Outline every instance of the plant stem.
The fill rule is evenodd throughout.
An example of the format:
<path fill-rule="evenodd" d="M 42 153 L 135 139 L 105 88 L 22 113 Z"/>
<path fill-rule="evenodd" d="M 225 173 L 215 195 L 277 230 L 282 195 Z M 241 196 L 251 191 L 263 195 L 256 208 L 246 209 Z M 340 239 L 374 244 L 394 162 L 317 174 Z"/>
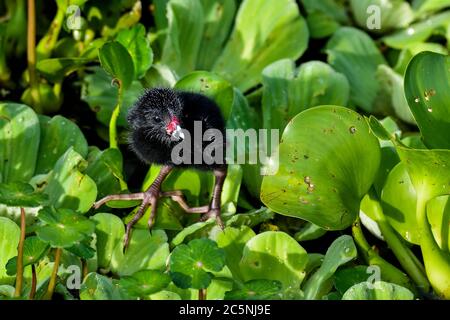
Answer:
<path fill-rule="evenodd" d="M 59 267 L 62 250 L 61 248 L 56 248 L 55 252 L 55 256 L 54 265 L 51 277 L 49 282 L 47 291 L 44 297 L 45 300 L 51 300 L 52 297 L 55 289 L 57 277 L 57 275 Z"/>
<path fill-rule="evenodd" d="M 88 265 L 86 259 L 81 259 L 82 267 L 82 279 L 83 281 L 86 277 L 88 273 Z"/>
<path fill-rule="evenodd" d="M 26 230 L 26 221 L 25 212 L 24 208 L 20 207 L 21 213 L 21 219 L 20 238 L 18 246 L 17 267 L 17 273 L 15 291 L 15 297 L 20 297 L 21 295 L 23 283 L 23 253 L 24 245 Z"/>
<path fill-rule="evenodd" d="M 28 69 L 30 84 L 31 95 L 34 109 L 38 112 L 42 112 L 40 104 L 40 96 L 37 79 L 36 70 L 36 23 L 35 4 L 35 0 L 28 0 L 27 5 L 28 3 L 27 43 L 27 55 Z"/>
<path fill-rule="evenodd" d="M 37 284 L 37 278 L 35 266 L 34 264 L 31 265 L 32 271 L 32 281 L 31 288 L 29 296 L 30 301 L 31 300 L 33 300 L 35 296 Z"/>
<path fill-rule="evenodd" d="M 206 300 L 207 293 L 207 289 L 206 288 L 204 289 L 199 289 L 198 296 L 198 300 Z"/>
<path fill-rule="evenodd" d="M 120 80 L 117 80 L 118 86 L 118 101 L 116 106 L 111 116 L 109 127 L 109 132 L 110 148 L 118 148 L 117 131 L 117 120 L 120 113 L 120 107 L 121 109 L 123 91 L 122 86 Z"/>
<path fill-rule="evenodd" d="M 416 291 L 410 280 L 404 273 L 378 255 L 374 248 L 371 247 L 364 236 L 359 218 L 352 224 L 352 234 L 357 245 L 365 261 L 370 265 L 375 265 L 379 267 L 382 275 L 382 279 L 408 288 L 414 291 Z"/>

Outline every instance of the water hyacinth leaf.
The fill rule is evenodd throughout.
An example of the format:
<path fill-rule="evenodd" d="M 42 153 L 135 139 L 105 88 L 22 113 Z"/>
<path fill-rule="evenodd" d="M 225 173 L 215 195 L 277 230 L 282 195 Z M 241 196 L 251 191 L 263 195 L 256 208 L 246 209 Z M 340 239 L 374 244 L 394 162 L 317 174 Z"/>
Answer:
<path fill-rule="evenodd" d="M 282 295 L 282 284 L 278 281 L 261 279 L 259 280 L 251 280 L 243 284 L 243 287 L 238 289 L 226 292 L 225 296 L 225 300 L 270 300 L 279 299 Z"/>
<path fill-rule="evenodd" d="M 355 285 L 348 289 L 343 295 L 342 300 L 413 300 L 414 296 L 412 292 L 406 288 L 395 284 L 381 281 L 373 283 L 367 282 L 363 282 Z"/>
<path fill-rule="evenodd" d="M 204 25 L 202 37 L 198 53 L 196 68 L 198 70 L 210 70 L 214 63 L 216 58 L 220 55 L 231 28 L 236 10 L 236 2 L 227 0 L 210 1 L 208 0 L 200 0 L 203 8 L 204 18 Z"/>
<path fill-rule="evenodd" d="M 26 238 L 24 242 L 23 257 L 23 267 L 33 264 L 37 263 L 43 256 L 45 256 L 48 251 L 49 247 L 48 243 L 41 240 L 36 236 L 32 236 Z M 17 255 L 16 257 L 11 258 L 6 265 L 6 270 L 8 275 L 11 276 L 15 275 L 17 271 Z"/>
<path fill-rule="evenodd" d="M 344 74 L 348 79 L 350 86 L 350 102 L 368 112 L 372 111 L 374 102 L 379 88 L 378 83 L 374 80 L 378 65 L 386 63 L 384 58 L 372 39 L 364 32 L 354 28 L 348 27 L 342 27 L 331 37 L 326 46 L 326 50 L 328 57 L 328 63 L 337 71 Z"/>
<path fill-rule="evenodd" d="M 96 222 L 95 232 L 96 236 L 96 247 L 98 267 L 106 270 L 110 270 L 110 265 L 114 256 L 120 255 L 120 250 L 124 249 L 119 245 L 122 243 L 125 232 L 125 228 L 123 223 L 120 218 L 112 214 L 106 213 L 99 213 L 90 218 Z"/>
<path fill-rule="evenodd" d="M 132 58 L 127 50 L 123 45 L 116 41 L 106 42 L 100 49 L 99 52 L 99 57 L 101 65 L 105 70 L 108 73 L 114 78 L 120 81 L 120 85 L 125 89 L 127 89 L 131 83 L 135 76 L 134 71 L 134 66 Z"/>
<path fill-rule="evenodd" d="M 34 174 L 40 138 L 40 130 L 38 117 L 34 111 L 26 105 L 13 103 L 0 103 L 0 139 L 2 142 L 0 145 L 0 182 L 28 181 Z"/>
<path fill-rule="evenodd" d="M 385 44 L 392 48 L 399 49 L 406 48 L 417 43 L 424 42 L 431 36 L 438 33 L 444 33 L 445 37 L 444 29 L 447 27 L 450 20 L 450 11 L 444 11 L 444 12 L 434 15 L 430 17 L 425 20 L 412 24 L 407 28 L 382 38 Z"/>
<path fill-rule="evenodd" d="M 418 228 L 415 212 L 416 212 L 416 192 L 406 169 L 405 164 L 401 162 L 394 167 L 390 172 L 381 193 L 381 201 L 384 214 L 392 227 L 406 240 L 412 243 L 416 244 L 420 243 Z"/>
<path fill-rule="evenodd" d="M 72 209 L 80 213 L 85 213 L 92 207 L 97 195 L 97 188 L 95 182 L 87 175 L 84 172 L 87 166 L 87 162 L 76 152 L 71 147 L 62 155 L 56 163 L 54 168 L 49 177 L 48 184 L 44 191 L 49 197 L 49 203 L 58 208 L 62 207 Z"/>
<path fill-rule="evenodd" d="M 122 290 L 125 290 L 130 297 L 145 298 L 149 295 L 158 292 L 167 287 L 171 280 L 169 275 L 160 271 L 152 270 L 143 270 L 137 272 L 130 276 L 125 276 L 120 279 L 118 283 Z"/>
<path fill-rule="evenodd" d="M 172 239 L 171 244 L 173 246 L 177 246 L 181 244 L 190 236 L 198 232 L 214 225 L 214 221 L 213 220 L 210 220 L 206 221 L 200 221 L 192 224 L 184 228 Z"/>
<path fill-rule="evenodd" d="M 136 272 L 144 269 L 161 270 L 165 268 L 167 259 L 169 255 L 169 245 L 167 242 L 167 234 L 162 230 L 152 230 L 151 235 L 147 229 L 141 230 L 136 228 L 132 233 L 129 246 L 124 255 L 123 252 L 123 241 L 119 242 L 119 250 L 115 249 L 111 260 L 111 271 L 121 276 L 131 275 Z M 146 251 L 145 255 L 141 254 Z"/>
<path fill-rule="evenodd" d="M 91 58 L 79 58 L 72 57 L 68 58 L 53 58 L 40 60 L 36 65 L 36 68 L 42 76 L 53 82 L 60 82 L 66 77 L 73 72 L 78 70 L 84 67 L 88 63 L 94 60 Z"/>
<path fill-rule="evenodd" d="M 335 273 L 338 267 L 356 258 L 357 254 L 357 250 L 352 237 L 348 235 L 343 235 L 338 238 L 331 244 L 326 253 L 322 265 L 307 281 L 304 288 L 305 299 L 317 299 L 329 292 L 323 292 L 325 284 Z"/>
<path fill-rule="evenodd" d="M 414 57 L 407 69 L 405 76 L 405 93 L 408 103 L 420 129 L 424 142 L 429 148 L 442 149 L 450 149 L 450 92 L 448 89 L 450 86 L 450 59 L 446 56 L 430 52 L 423 52 Z"/>
<path fill-rule="evenodd" d="M 227 267 L 229 268 L 234 278 L 238 279 L 242 279 L 242 277 L 239 262 L 241 261 L 244 247 L 247 242 L 256 235 L 254 231 L 248 227 L 244 225 L 239 228 L 229 227 L 225 228 L 222 232 L 218 234 L 216 239 L 217 243 L 220 248 L 224 249 L 225 253 Z"/>
<path fill-rule="evenodd" d="M 74 244 L 74 245 L 68 248 L 66 248 L 67 251 L 80 258 L 85 260 L 92 259 L 95 255 L 96 251 L 89 245 L 92 241 L 92 237 L 88 237 L 81 242 L 78 242 Z"/>
<path fill-rule="evenodd" d="M 446 224 L 445 221 L 450 221 L 450 196 L 441 196 L 433 199 L 428 203 L 427 208 L 427 216 L 435 239 L 442 251 L 450 252 L 450 231 L 449 233 L 450 224 Z"/>
<path fill-rule="evenodd" d="M 98 193 L 97 194 L 97 198 L 101 198 L 107 195 L 119 193 L 124 185 L 126 186 L 122 173 L 123 162 L 122 155 L 119 149 L 115 148 L 111 148 L 101 151 L 95 147 L 91 147 L 87 157 L 88 165 L 85 171 L 85 173 L 94 180 L 97 186 Z"/>
<path fill-rule="evenodd" d="M 393 29 L 399 29 L 408 26 L 413 20 L 415 18 L 414 13 L 409 3 L 405 1 L 399 0 L 351 0 L 350 4 L 352 12 L 357 24 L 361 27 L 365 28 L 369 31 L 379 33 L 384 33 Z M 378 18 L 379 23 L 376 23 Z"/>
<path fill-rule="evenodd" d="M 36 231 L 37 236 L 43 241 L 48 243 L 53 247 L 64 248 L 68 248 L 79 242 L 81 242 L 93 233 L 95 229 L 95 223 L 82 215 L 78 214 L 72 210 L 68 209 L 55 209 L 51 207 L 45 207 L 39 211 L 38 217 L 44 225 L 40 226 Z"/>
<path fill-rule="evenodd" d="M 81 285 L 80 290 L 80 300 L 121 300 L 122 298 L 118 288 L 114 286 L 110 278 L 93 272 L 88 274 Z"/>
<path fill-rule="evenodd" d="M 304 111 L 296 116 L 288 125 L 285 130 L 279 148 L 279 165 L 278 172 L 274 175 L 264 177 L 261 192 L 261 199 L 271 210 L 284 215 L 301 218 L 311 222 L 327 230 L 341 230 L 351 225 L 359 213 L 359 207 L 361 199 L 367 192 L 374 181 L 379 167 L 380 159 L 380 147 L 377 139 L 372 133 L 365 119 L 357 113 L 349 109 L 335 106 L 321 106 Z M 333 162 L 328 161 L 332 157 Z"/>
<path fill-rule="evenodd" d="M 308 258 L 306 251 L 294 239 L 284 232 L 268 231 L 259 234 L 250 239 L 245 245 L 242 258 L 240 262 L 240 270 L 244 280 L 245 281 L 260 279 L 276 280 L 281 282 L 285 290 L 298 290 L 305 276 L 305 269 Z"/>
<path fill-rule="evenodd" d="M 182 77 L 188 73 L 196 69 L 197 58 L 204 29 L 205 18 L 201 2 L 198 0 L 170 0 L 167 5 L 168 32 L 166 36 L 161 58 L 161 63 L 169 66 L 174 70 L 178 77 Z"/>
<path fill-rule="evenodd" d="M 327 231 L 320 227 L 312 223 L 308 222 L 306 222 L 304 226 L 303 225 L 299 231 L 295 233 L 294 237 L 298 242 L 314 240 L 324 235 Z"/>
<path fill-rule="evenodd" d="M 341 295 L 345 293 L 348 289 L 357 284 L 362 282 L 367 281 L 371 274 L 369 271 L 368 266 L 359 265 L 359 266 L 352 267 L 348 268 L 338 269 L 334 275 L 334 285 L 337 290 Z"/>
<path fill-rule="evenodd" d="M 323 38 L 331 35 L 339 28 L 341 24 L 346 24 L 350 22 L 345 8 L 342 4 L 337 2 L 334 0 L 324 0 L 320 1 L 310 0 L 301 0 L 307 13 L 306 19 L 308 24 L 309 31 L 312 38 Z"/>
<path fill-rule="evenodd" d="M 233 88 L 229 82 L 220 76 L 216 74 L 204 71 L 196 71 L 191 73 L 190 73 L 178 81 L 175 86 L 176 89 L 184 90 L 190 92 L 195 92 L 203 94 L 214 100 L 220 108 L 223 116 L 226 121 L 229 117 L 233 103 L 234 95 Z"/>
<path fill-rule="evenodd" d="M 411 60 L 418 54 L 425 51 L 429 51 L 437 53 L 444 55 L 448 55 L 448 50 L 444 46 L 440 44 L 429 42 L 423 43 L 416 43 L 409 46 L 401 50 L 394 68 L 397 73 L 403 75 L 405 74 L 408 65 Z"/>
<path fill-rule="evenodd" d="M 225 264 L 225 254 L 224 250 L 218 247 L 216 242 L 206 238 L 202 238 L 200 239 L 194 239 L 187 244 L 182 244 L 176 247 L 171 254 L 169 264 L 170 275 L 175 285 L 184 289 L 190 288 L 197 289 L 203 289 L 208 287 L 211 282 L 212 278 L 211 272 L 218 272 L 222 270 Z"/>
<path fill-rule="evenodd" d="M 13 182 L 8 184 L 0 183 L 0 203 L 8 206 L 19 207 L 36 207 L 41 205 L 45 203 L 48 198 L 46 194 L 43 194 L 35 191 L 32 186 L 26 183 L 20 182 Z"/>
<path fill-rule="evenodd" d="M 413 0 L 412 2 L 412 6 L 414 10 L 418 15 L 421 14 L 429 13 L 434 12 L 447 7 L 450 7 L 450 1 L 448 0 Z"/>
<path fill-rule="evenodd" d="M 336 72 L 328 65 L 319 61 L 311 61 L 303 64 L 296 70 L 294 60 L 284 59 L 276 62 L 266 67 L 263 71 L 262 75 L 263 91 L 262 100 L 263 120 L 264 128 L 270 129 L 273 128 L 283 130 L 286 125 L 295 115 L 304 110 L 315 106 L 328 104 L 345 106 L 348 102 L 349 90 L 349 85 L 346 77 L 342 74 Z"/>
<path fill-rule="evenodd" d="M 146 36 L 146 32 L 145 27 L 141 24 L 137 24 L 132 27 L 128 29 L 124 29 L 119 32 L 116 37 L 116 40 L 124 46 L 130 55 L 132 59 L 134 67 L 134 76 L 138 79 L 144 76 L 146 72 L 150 67 L 153 61 L 153 52 L 150 46 L 150 42 Z"/>
<path fill-rule="evenodd" d="M 39 117 L 41 132 L 41 137 L 39 147 L 39 152 L 36 164 L 35 174 L 39 174 L 48 173 L 54 166 L 57 161 L 70 147 L 84 158 L 87 155 L 88 145 L 83 133 L 77 125 L 64 117 L 58 115 L 51 118 L 41 116 Z"/>
<path fill-rule="evenodd" d="M 0 285 L 6 284 L 10 285 L 14 284 L 15 277 L 11 277 L 7 275 L 6 265 L 10 259 L 17 255 L 17 248 L 19 241 L 20 233 L 20 229 L 17 224 L 8 218 L 0 217 Z"/>
<path fill-rule="evenodd" d="M 213 71 L 220 74 L 244 92 L 260 82 L 262 69 L 269 64 L 277 60 L 285 58 L 297 59 L 302 55 L 307 46 L 309 36 L 306 22 L 300 14 L 297 4 L 292 0 L 269 0 L 262 2 L 258 0 L 244 0 L 241 4 L 236 17 L 234 28 L 224 49 L 213 67 Z M 258 17 L 257 21 L 253 17 Z"/>
<path fill-rule="evenodd" d="M 83 79 L 81 98 L 83 101 L 87 102 L 90 107 L 96 114 L 98 121 L 108 127 L 113 110 L 117 104 L 118 94 L 118 90 L 112 85 L 110 76 L 100 67 L 96 67 L 92 69 L 93 73 L 86 75 Z M 135 80 L 131 84 L 123 93 L 122 98 L 123 99 L 120 113 L 117 122 L 118 126 L 126 127 L 127 123 L 126 117 L 128 110 L 133 104 L 138 96 L 143 93 L 143 87 L 141 83 Z"/>

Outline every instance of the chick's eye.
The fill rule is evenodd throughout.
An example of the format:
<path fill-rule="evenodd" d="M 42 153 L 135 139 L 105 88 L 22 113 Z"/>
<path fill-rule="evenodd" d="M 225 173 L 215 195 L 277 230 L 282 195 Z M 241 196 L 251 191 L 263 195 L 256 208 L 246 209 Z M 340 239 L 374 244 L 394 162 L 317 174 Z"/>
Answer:
<path fill-rule="evenodd" d="M 155 122 L 160 122 L 161 120 L 162 119 L 158 116 L 154 116 L 153 119 Z"/>

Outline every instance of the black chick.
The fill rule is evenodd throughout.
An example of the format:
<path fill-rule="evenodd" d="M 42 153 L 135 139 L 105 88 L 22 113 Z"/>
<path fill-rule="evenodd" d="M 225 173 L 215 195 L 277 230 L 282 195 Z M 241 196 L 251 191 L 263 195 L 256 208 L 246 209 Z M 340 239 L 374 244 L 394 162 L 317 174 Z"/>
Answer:
<path fill-rule="evenodd" d="M 129 142 L 132 149 L 141 160 L 149 164 L 157 164 L 162 165 L 160 172 L 153 183 L 144 193 L 109 195 L 95 203 L 93 207 L 98 208 L 105 203 L 112 200 L 142 200 L 141 206 L 135 216 L 127 225 L 125 240 L 125 249 L 128 245 L 132 227 L 142 216 L 147 208 L 151 205 L 151 212 L 148 222 L 149 229 L 153 226 L 155 218 L 158 198 L 162 196 L 168 196 L 179 203 L 184 210 L 191 213 L 203 213 L 202 220 L 214 217 L 219 225 L 223 228 L 223 224 L 220 216 L 220 198 L 227 170 L 225 159 L 225 123 L 220 110 L 216 103 L 204 95 L 165 88 L 147 89 L 129 111 L 127 119 L 131 129 Z M 192 208 L 188 206 L 184 199 L 183 194 L 179 191 L 161 192 L 161 184 L 174 167 L 188 167 L 201 170 L 213 170 L 215 177 L 215 185 L 210 205 Z M 173 156 L 172 151 L 180 142 L 190 146 L 190 154 L 183 154 L 182 149 Z M 214 157 L 206 160 L 202 151 L 213 141 L 217 147 L 210 154 Z M 211 135 L 204 141 L 203 136 L 208 129 L 215 129 L 219 135 Z M 201 131 L 195 131 L 194 126 L 197 121 L 197 129 L 201 122 Z M 214 141 L 218 138 L 223 140 Z"/>

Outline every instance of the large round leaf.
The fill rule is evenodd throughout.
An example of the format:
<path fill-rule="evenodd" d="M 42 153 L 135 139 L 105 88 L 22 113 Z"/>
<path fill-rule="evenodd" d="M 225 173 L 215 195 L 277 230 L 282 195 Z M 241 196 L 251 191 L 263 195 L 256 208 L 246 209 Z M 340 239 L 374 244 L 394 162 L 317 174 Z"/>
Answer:
<path fill-rule="evenodd" d="M 284 290 L 289 290 L 298 291 L 305 276 L 305 269 L 308 258 L 306 251 L 294 239 L 284 232 L 268 231 L 257 235 L 249 240 L 244 247 L 242 258 L 240 264 L 241 273 L 245 281 L 260 279 L 276 280 L 282 283 Z"/>
<path fill-rule="evenodd" d="M 443 148 L 450 149 L 450 58 L 440 54 L 429 52 L 423 52 L 413 58 L 408 67 L 405 76 L 405 94 L 409 105 L 422 134 L 425 144 L 431 148 Z"/>
<path fill-rule="evenodd" d="M 32 186 L 26 183 L 20 182 L 13 182 L 8 184 L 0 183 L 0 203 L 15 207 L 37 207 L 44 204 L 48 198 L 46 194 L 35 192 Z"/>
<path fill-rule="evenodd" d="M 40 240 L 37 236 L 32 236 L 25 239 L 24 243 L 23 252 L 23 267 L 33 264 L 37 263 L 48 251 L 49 247 L 48 243 Z M 17 271 L 17 256 L 9 260 L 6 266 L 6 268 L 8 275 L 15 275 Z"/>
<path fill-rule="evenodd" d="M 13 103 L 0 103 L 0 182 L 28 181 L 34 174 L 40 139 L 40 130 L 38 117 L 32 109 L 25 105 Z"/>
<path fill-rule="evenodd" d="M 322 106 L 307 110 L 299 114 L 289 123 L 284 132 L 279 149 L 279 169 L 275 175 L 264 177 L 261 193 L 261 200 L 272 210 L 284 215 L 305 219 L 323 228 L 330 230 L 340 230 L 350 226 L 357 216 L 361 199 L 366 194 L 373 182 L 378 170 L 380 159 L 380 148 L 377 138 L 372 134 L 366 121 L 362 116 L 349 109 L 333 106 Z"/>

